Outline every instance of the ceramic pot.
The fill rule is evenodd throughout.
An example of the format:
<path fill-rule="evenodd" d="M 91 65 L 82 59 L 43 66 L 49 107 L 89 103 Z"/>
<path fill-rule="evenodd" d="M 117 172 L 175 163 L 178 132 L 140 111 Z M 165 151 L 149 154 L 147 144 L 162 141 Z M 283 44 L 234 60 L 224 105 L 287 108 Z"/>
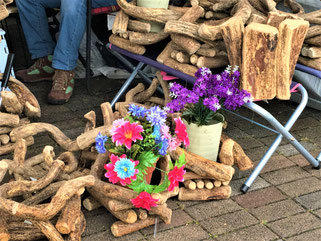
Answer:
<path fill-rule="evenodd" d="M 169 0 L 137 0 L 137 6 L 149 8 L 163 8 L 167 9 L 169 4 Z M 151 32 L 159 32 L 164 28 L 164 24 L 154 22 L 150 22 L 151 24 Z M 144 19 L 143 21 L 145 21 Z"/>
<path fill-rule="evenodd" d="M 223 124 L 220 122 L 216 122 L 210 125 L 198 126 L 194 123 L 189 124 L 184 120 L 183 120 L 186 125 L 186 129 L 190 140 L 190 144 L 187 148 L 187 150 L 210 160 L 215 161 L 217 160 L 218 153 Z"/>

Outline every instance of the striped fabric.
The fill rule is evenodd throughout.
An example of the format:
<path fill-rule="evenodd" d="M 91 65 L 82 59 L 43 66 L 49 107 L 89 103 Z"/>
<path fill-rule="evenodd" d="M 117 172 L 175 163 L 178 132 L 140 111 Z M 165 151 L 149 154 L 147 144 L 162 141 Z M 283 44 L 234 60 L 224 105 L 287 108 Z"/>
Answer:
<path fill-rule="evenodd" d="M 118 5 L 114 5 L 112 6 L 97 8 L 92 9 L 92 15 L 102 14 L 107 13 L 115 12 L 121 9 L 120 8 Z"/>

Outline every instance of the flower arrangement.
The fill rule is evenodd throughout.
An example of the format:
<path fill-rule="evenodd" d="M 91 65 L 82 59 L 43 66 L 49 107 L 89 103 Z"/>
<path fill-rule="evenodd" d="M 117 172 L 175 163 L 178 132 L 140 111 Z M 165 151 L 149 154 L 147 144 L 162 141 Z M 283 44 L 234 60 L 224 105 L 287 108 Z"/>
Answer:
<path fill-rule="evenodd" d="M 131 104 L 129 107 L 129 114 L 125 118 L 119 119 L 114 121 L 110 130 L 111 138 L 104 136 L 99 133 L 96 138 L 96 148 L 99 153 L 105 153 L 108 149 L 110 162 L 104 165 L 106 171 L 105 176 L 113 184 L 119 183 L 123 186 L 126 186 L 140 194 L 136 198 L 131 200 L 134 206 L 138 208 L 144 208 L 148 210 L 155 205 L 158 200 L 152 198 L 151 193 L 158 193 L 166 190 L 172 191 L 184 180 L 183 176 L 185 173 L 185 157 L 183 154 L 174 164 L 170 162 L 170 171 L 166 173 L 163 182 L 159 185 L 151 185 L 146 180 L 147 170 L 156 166 L 156 163 L 159 157 L 166 155 L 169 151 L 174 150 L 183 143 L 186 147 L 190 144 L 186 131 L 186 127 L 180 118 L 174 118 L 175 128 L 172 132 L 170 128 L 166 123 L 167 113 L 158 106 L 148 109 L 142 106 Z"/>
<path fill-rule="evenodd" d="M 228 110 L 233 110 L 252 100 L 251 99 L 250 95 L 247 91 L 238 89 L 240 74 L 237 67 L 231 71 L 231 67 L 229 66 L 220 74 L 214 74 L 207 68 L 201 68 L 194 74 L 197 78 L 193 86 L 192 90 L 190 90 L 177 83 L 171 83 L 170 86 L 171 96 L 173 99 L 167 106 L 170 113 L 182 111 L 183 112 L 182 116 L 189 124 L 193 123 L 199 126 L 210 124 L 213 120 L 224 122 L 225 118 L 219 111 L 223 105 Z"/>

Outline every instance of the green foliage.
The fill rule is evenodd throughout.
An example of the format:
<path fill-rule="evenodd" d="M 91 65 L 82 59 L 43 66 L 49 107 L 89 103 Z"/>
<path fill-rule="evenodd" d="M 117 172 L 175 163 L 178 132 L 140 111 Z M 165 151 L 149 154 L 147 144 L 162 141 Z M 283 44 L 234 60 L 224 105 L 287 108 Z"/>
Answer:
<path fill-rule="evenodd" d="M 179 168 L 186 164 L 185 153 L 184 151 L 183 154 L 182 153 L 177 161 L 176 159 L 175 166 L 177 166 L 177 168 Z"/>
<path fill-rule="evenodd" d="M 140 173 L 146 174 L 146 169 L 149 167 L 153 167 L 159 157 L 160 156 L 156 156 L 152 151 L 149 151 L 141 153 L 137 159 L 138 159 L 139 163 L 136 167 L 136 169 L 138 169 Z"/>

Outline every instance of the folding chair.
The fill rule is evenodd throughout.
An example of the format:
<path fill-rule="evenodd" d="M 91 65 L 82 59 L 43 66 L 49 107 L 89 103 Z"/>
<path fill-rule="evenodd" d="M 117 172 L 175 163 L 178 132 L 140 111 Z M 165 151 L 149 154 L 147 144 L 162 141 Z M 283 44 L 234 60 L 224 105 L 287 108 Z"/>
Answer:
<path fill-rule="evenodd" d="M 321 153 L 315 158 L 297 141 L 289 131 L 305 108 L 308 100 L 308 96 L 307 92 L 303 86 L 292 81 L 291 87 L 291 91 L 296 89 L 302 94 L 301 101 L 292 115 L 284 126 L 270 113 L 260 106 L 253 102 L 244 104 L 245 107 L 261 116 L 271 124 L 276 129 L 273 129 L 232 112 L 240 117 L 260 126 L 268 129 L 278 134 L 277 138 L 274 141 L 269 148 L 244 184 L 242 185 L 241 190 L 245 194 L 275 151 L 281 142 L 284 136 L 311 164 L 315 169 L 320 169 Z M 111 50 L 115 56 L 121 61 L 125 56 L 139 61 L 137 65 L 133 70 L 130 76 L 111 102 L 112 107 L 124 93 L 134 78 L 139 72 L 145 63 L 146 64 L 152 66 L 171 75 L 175 76 L 189 83 L 195 83 L 196 78 L 183 73 L 157 62 L 156 61 L 145 56 L 134 54 L 109 43 L 108 42 L 107 48 Z M 303 68 L 299 64 L 298 68 Z"/>

